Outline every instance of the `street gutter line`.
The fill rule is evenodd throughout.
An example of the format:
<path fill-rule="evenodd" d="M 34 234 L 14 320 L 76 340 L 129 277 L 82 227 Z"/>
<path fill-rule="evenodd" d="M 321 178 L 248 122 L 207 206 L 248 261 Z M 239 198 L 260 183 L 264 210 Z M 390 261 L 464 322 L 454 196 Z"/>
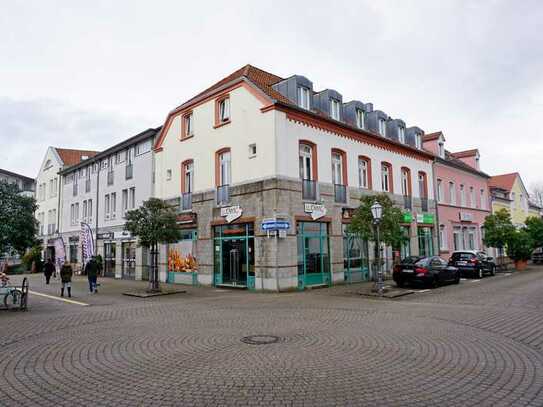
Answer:
<path fill-rule="evenodd" d="M 82 306 L 89 306 L 89 304 L 73 300 L 60 297 L 58 297 L 46 294 L 33 291 L 29 290 L 29 293 L 35 295 L 40 296 L 51 299 L 64 302 Z"/>

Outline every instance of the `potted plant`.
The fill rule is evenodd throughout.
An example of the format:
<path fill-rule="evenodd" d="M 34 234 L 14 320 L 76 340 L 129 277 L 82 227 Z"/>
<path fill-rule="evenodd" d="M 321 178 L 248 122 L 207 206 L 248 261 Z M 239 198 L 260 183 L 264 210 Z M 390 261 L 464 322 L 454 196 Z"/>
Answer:
<path fill-rule="evenodd" d="M 521 271 L 526 269 L 527 263 L 530 258 L 534 248 L 533 240 L 528 232 L 524 229 L 520 229 L 511 234 L 508 240 L 507 247 L 507 251 L 510 258 L 514 263 L 517 271 Z"/>

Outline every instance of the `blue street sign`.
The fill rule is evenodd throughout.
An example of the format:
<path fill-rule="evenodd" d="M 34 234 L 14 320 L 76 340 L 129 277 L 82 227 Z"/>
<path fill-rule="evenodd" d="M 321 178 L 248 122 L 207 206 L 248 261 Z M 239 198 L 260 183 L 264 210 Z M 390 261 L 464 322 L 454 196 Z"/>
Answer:
<path fill-rule="evenodd" d="M 290 228 L 290 224 L 288 221 L 278 220 L 264 220 L 262 223 L 262 230 L 266 231 L 281 230 L 287 230 Z"/>

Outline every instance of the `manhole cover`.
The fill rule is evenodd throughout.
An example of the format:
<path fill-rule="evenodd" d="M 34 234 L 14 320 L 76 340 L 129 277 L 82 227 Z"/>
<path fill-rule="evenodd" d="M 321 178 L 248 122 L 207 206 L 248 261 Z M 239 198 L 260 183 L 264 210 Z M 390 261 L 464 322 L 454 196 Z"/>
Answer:
<path fill-rule="evenodd" d="M 275 343 L 279 342 L 280 338 L 281 337 L 270 335 L 250 335 L 252 336 L 247 336 L 242 338 L 241 341 L 247 344 L 256 345 L 262 345 Z"/>

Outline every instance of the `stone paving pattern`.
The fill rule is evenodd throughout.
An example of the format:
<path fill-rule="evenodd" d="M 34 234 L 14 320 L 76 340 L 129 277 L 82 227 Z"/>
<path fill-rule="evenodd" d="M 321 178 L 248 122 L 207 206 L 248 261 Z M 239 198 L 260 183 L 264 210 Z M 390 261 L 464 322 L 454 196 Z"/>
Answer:
<path fill-rule="evenodd" d="M 244 291 L 189 287 L 186 294 L 144 299 L 127 297 L 119 294 L 129 288 L 142 287 L 142 283 L 102 279 L 99 294 L 86 294 L 84 278 L 77 278 L 74 284 L 74 299 L 92 305 L 84 307 L 35 296 L 30 297 L 30 309 L 27 313 L 0 311 L 0 406 L 58 406 L 229 405 L 244 406 L 265 405 L 478 406 L 543 406 L 543 268 L 533 268 L 525 272 L 486 278 L 480 281 L 466 280 L 461 283 L 390 300 L 368 298 L 355 294 L 361 285 L 342 286 L 299 293 L 255 294 Z M 250 335 L 275 335 L 281 337 L 277 343 L 258 345 L 242 343 L 241 338 Z M 41 276 L 31 276 L 31 290 L 57 294 L 59 282 L 44 287 Z"/>

